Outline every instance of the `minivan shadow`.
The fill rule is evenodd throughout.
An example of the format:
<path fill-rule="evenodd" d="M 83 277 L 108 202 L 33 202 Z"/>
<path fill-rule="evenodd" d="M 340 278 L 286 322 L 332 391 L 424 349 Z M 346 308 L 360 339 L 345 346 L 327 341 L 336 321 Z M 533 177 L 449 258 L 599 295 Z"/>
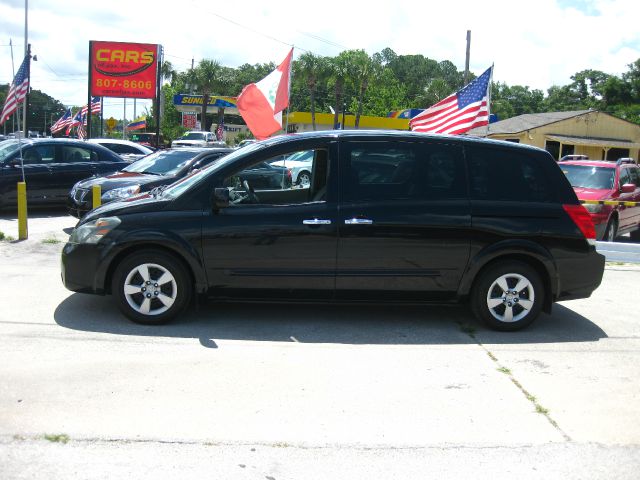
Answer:
<path fill-rule="evenodd" d="M 461 306 L 424 306 L 285 304 L 210 303 L 190 310 L 175 322 L 160 326 L 145 326 L 132 323 L 119 313 L 111 298 L 80 294 L 73 294 L 60 303 L 54 313 L 55 320 L 60 326 L 74 330 L 119 335 L 145 336 L 198 339 L 201 345 L 208 348 L 218 348 L 216 341 L 228 340 L 313 343 L 404 345 L 436 345 L 477 343 L 472 337 L 463 331 L 472 331 L 479 342 L 498 344 L 579 342 L 596 341 L 607 336 L 604 331 L 588 319 L 561 305 L 555 305 L 553 316 L 542 314 L 533 325 L 522 331 L 510 333 L 494 332 L 477 322 L 468 310 Z"/>

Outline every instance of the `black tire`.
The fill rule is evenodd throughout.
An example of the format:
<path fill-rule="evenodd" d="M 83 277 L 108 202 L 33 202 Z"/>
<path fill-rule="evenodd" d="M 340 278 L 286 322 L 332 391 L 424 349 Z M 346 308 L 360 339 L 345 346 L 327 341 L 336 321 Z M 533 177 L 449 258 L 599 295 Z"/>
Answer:
<path fill-rule="evenodd" d="M 617 236 L 618 223 L 616 218 L 612 217 L 607 224 L 603 237 L 603 241 L 609 242 L 613 242 Z"/>
<path fill-rule="evenodd" d="M 118 307 L 125 316 L 137 323 L 149 325 L 157 325 L 166 323 L 172 320 L 189 305 L 192 291 L 192 283 L 187 271 L 181 262 L 170 254 L 156 250 L 147 250 L 134 253 L 123 259 L 117 267 L 112 278 L 112 293 L 116 300 Z"/>
<path fill-rule="evenodd" d="M 474 284 L 471 294 L 471 308 L 476 317 L 492 329 L 502 331 L 514 331 L 524 328 L 533 322 L 539 314 L 544 301 L 544 288 L 539 274 L 528 264 L 518 261 L 503 261 L 492 265 L 482 271 Z M 506 292 L 498 283 L 507 287 Z M 522 286 L 516 293 L 516 289 L 518 285 Z"/>
<path fill-rule="evenodd" d="M 630 239 L 636 242 L 640 241 L 640 228 L 637 230 L 633 230 L 635 231 L 630 232 Z"/>
<path fill-rule="evenodd" d="M 310 173 L 306 171 L 303 171 L 298 174 L 297 180 L 297 184 L 300 185 L 310 185 L 311 181 L 311 177 Z"/>

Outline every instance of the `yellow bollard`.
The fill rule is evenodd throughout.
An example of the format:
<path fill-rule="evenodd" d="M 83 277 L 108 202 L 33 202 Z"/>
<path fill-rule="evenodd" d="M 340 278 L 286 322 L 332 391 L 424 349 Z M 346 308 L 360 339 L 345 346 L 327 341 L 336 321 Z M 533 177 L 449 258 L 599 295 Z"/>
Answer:
<path fill-rule="evenodd" d="M 96 184 L 92 186 L 92 208 L 96 208 L 100 206 L 101 204 L 101 186 L 97 184 Z"/>
<path fill-rule="evenodd" d="M 24 240 L 28 238 L 27 210 L 26 182 L 17 182 L 17 194 L 18 216 L 18 236 L 19 240 Z"/>

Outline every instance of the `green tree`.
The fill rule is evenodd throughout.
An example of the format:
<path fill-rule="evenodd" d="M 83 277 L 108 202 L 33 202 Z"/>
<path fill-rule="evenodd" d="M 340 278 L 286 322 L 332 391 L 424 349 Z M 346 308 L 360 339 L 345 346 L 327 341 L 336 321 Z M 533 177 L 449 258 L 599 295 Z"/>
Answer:
<path fill-rule="evenodd" d="M 316 101 L 316 93 L 319 81 L 324 81 L 327 75 L 328 64 L 323 57 L 317 56 L 310 52 L 306 52 L 301 55 L 299 59 L 293 63 L 293 72 L 294 78 L 299 76 L 306 85 L 309 93 L 310 101 L 310 109 L 312 121 L 312 128 L 316 131 L 316 119 L 315 115 Z"/>
<path fill-rule="evenodd" d="M 191 74 L 191 80 L 197 89 L 203 96 L 203 101 L 201 113 L 202 130 L 208 130 L 209 126 L 206 117 L 206 111 L 212 92 L 221 92 L 221 87 L 224 82 L 223 76 L 224 70 L 220 63 L 214 60 L 203 59 L 198 64 Z"/>

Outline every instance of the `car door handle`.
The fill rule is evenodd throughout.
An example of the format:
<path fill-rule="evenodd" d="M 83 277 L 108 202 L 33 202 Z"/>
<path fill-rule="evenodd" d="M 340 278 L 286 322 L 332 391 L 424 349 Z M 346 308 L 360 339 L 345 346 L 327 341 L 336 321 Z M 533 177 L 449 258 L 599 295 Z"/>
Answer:
<path fill-rule="evenodd" d="M 303 225 L 329 225 L 331 224 L 331 220 L 325 219 L 307 219 L 303 220 Z"/>
<path fill-rule="evenodd" d="M 373 224 L 373 221 L 369 219 L 359 218 L 352 218 L 350 219 L 345 219 L 344 223 L 347 225 L 369 225 Z"/>

